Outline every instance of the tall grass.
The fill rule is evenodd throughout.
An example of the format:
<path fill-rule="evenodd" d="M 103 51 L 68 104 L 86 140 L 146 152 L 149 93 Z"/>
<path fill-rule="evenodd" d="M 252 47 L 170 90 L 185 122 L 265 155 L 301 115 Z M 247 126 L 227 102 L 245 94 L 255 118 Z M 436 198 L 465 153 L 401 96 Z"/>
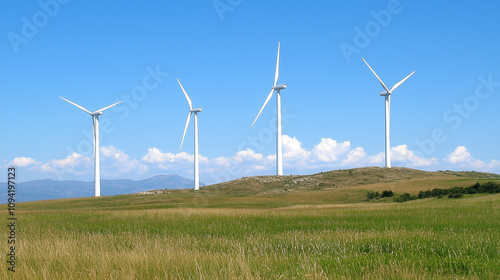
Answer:
<path fill-rule="evenodd" d="M 363 203 L 344 205 L 308 206 L 274 209 L 243 209 L 175 208 L 136 210 L 64 209 L 39 211 L 35 209 L 23 210 L 20 204 L 18 212 L 18 263 L 15 279 L 362 279 L 497 279 L 500 274 L 500 195 L 475 195 L 458 200 L 428 199 L 399 204 Z M 2 280 L 13 275 L 5 267 L 0 273 Z M 7 252 L 7 243 L 2 241 L 2 252 Z M 5 241 L 8 235 L 4 229 L 2 235 Z"/>

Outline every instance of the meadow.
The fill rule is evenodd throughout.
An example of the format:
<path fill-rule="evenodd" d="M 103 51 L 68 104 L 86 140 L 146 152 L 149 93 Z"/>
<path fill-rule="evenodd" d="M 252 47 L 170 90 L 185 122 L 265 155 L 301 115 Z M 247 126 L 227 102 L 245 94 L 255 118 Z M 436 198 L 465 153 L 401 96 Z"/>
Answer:
<path fill-rule="evenodd" d="M 235 209 L 179 207 L 175 208 L 132 210 L 106 210 L 90 207 L 71 209 L 41 210 L 20 210 L 18 228 L 17 271 L 8 275 L 6 267 L 1 273 L 3 280 L 15 273 L 16 279 L 362 279 L 487 279 L 497 279 L 500 274 L 500 222 L 499 215 L 500 195 L 474 195 L 459 199 L 427 199 L 402 203 L 361 203 L 290 207 L 270 209 Z M 6 242 L 2 242 L 2 251 L 7 252 Z"/>
<path fill-rule="evenodd" d="M 262 177 L 254 189 L 245 179 L 237 181 L 233 186 L 214 188 L 208 187 L 198 192 L 187 190 L 167 191 L 152 195 L 129 195 L 20 203 L 17 207 L 16 273 L 8 272 L 6 262 L 0 274 L 0 279 L 460 279 L 500 279 L 500 194 L 482 194 L 466 195 L 461 199 L 435 198 L 422 199 L 401 203 L 393 203 L 391 198 L 366 201 L 366 192 L 390 189 L 399 194 L 407 191 L 413 194 L 437 186 L 468 186 L 483 179 L 465 177 L 419 176 L 386 182 L 376 182 L 391 176 L 386 174 L 369 180 L 361 178 L 367 184 L 347 183 L 345 187 L 332 188 L 328 186 L 315 190 L 322 182 L 314 182 L 309 189 L 302 180 L 294 190 L 290 182 L 305 179 L 299 176 L 285 178 L 287 190 L 270 179 Z M 1 252 L 7 252 L 7 230 L 2 230 L 0 235 L 5 241 L 0 244 Z"/>

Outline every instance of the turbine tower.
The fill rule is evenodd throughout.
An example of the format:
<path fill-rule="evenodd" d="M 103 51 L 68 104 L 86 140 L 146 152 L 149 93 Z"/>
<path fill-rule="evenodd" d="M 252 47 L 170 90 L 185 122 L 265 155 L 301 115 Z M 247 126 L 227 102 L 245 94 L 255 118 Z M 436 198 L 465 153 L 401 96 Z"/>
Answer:
<path fill-rule="evenodd" d="M 189 111 L 184 131 L 179 151 L 181 150 L 187 129 L 190 121 L 191 116 L 194 112 L 194 190 L 199 190 L 199 171 L 198 148 L 198 119 L 197 114 L 202 111 L 202 108 L 198 108 L 192 109 L 192 102 L 188 95 L 184 89 L 178 78 L 177 80 L 187 100 L 189 107 L 190 111 Z"/>
<path fill-rule="evenodd" d="M 102 115 L 103 111 L 112 107 L 122 102 L 122 101 L 113 104 L 93 112 L 91 112 L 85 108 L 79 105 L 60 96 L 60 98 L 64 100 L 86 112 L 92 116 L 93 122 L 93 133 L 94 155 L 94 177 L 95 193 L 95 197 L 100 197 L 100 161 L 99 154 L 100 156 L 99 132 L 99 116 Z"/>
<path fill-rule="evenodd" d="M 281 111 L 281 97 L 280 92 L 282 89 L 286 89 L 286 84 L 277 85 L 279 74 L 280 50 L 280 41 L 278 47 L 278 51 L 276 67 L 274 83 L 271 90 L 257 116 L 252 124 L 252 128 L 255 123 L 263 110 L 271 98 L 274 92 L 278 93 L 277 94 L 277 151 L 277 155 L 276 159 L 277 161 L 276 166 L 277 170 L 276 174 L 279 176 L 283 175 L 283 165 L 282 142 L 282 134 Z"/>
<path fill-rule="evenodd" d="M 365 63 L 370 69 L 376 77 L 382 86 L 385 90 L 385 92 L 380 92 L 380 96 L 385 96 L 385 167 L 391 168 L 391 161 L 390 140 L 390 99 L 392 92 L 411 76 L 416 72 L 414 71 L 403 79 L 397 83 L 389 90 L 388 88 L 379 77 L 366 61 L 364 58 L 362 58 Z"/>

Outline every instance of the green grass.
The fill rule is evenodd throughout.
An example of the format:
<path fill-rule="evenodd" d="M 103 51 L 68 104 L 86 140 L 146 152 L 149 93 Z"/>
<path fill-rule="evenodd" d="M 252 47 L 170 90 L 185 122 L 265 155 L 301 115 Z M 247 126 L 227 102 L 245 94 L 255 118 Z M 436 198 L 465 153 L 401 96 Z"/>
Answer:
<path fill-rule="evenodd" d="M 19 204 L 18 209 L 18 263 L 16 279 L 344 279 L 463 279 L 497 279 L 500 274 L 500 222 L 499 215 L 500 195 L 474 195 L 459 199 L 425 199 L 402 204 L 390 203 L 360 203 L 299 206 L 269 209 L 230 208 L 186 207 L 155 209 L 118 209 L 127 197 L 137 199 L 145 196 L 107 198 L 116 201 L 112 210 L 106 210 L 101 199 L 70 200 L 76 207 L 38 210 L 42 203 Z M 7 272 L 5 268 L 0 274 L 2 279 L 7 279 Z M 2 242 L 2 251 L 6 252 L 6 242 Z"/>
<path fill-rule="evenodd" d="M 329 172 L 306 176 L 262 177 L 246 178 L 205 188 L 197 192 L 190 190 L 166 190 L 156 195 L 128 195 L 21 203 L 17 205 L 17 273 L 8 275 L 6 262 L 0 274 L 0 279 L 70 279 L 388 279 L 500 279 L 500 195 L 470 194 L 460 199 L 424 199 L 401 203 L 393 203 L 391 198 L 366 201 L 366 192 L 391 190 L 398 194 L 407 193 L 416 194 L 422 190 L 459 186 L 468 187 L 476 182 L 499 181 L 498 175 L 472 172 L 427 172 L 402 168 L 364 168 Z M 0 235 L 5 241 L 0 243 L 1 252 L 7 253 L 7 230 L 1 230 Z"/>

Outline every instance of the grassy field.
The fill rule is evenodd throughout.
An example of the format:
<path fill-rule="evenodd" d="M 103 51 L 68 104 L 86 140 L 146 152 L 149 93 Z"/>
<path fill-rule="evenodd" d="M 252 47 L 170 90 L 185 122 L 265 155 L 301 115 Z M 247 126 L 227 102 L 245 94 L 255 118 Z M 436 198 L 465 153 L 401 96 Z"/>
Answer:
<path fill-rule="evenodd" d="M 425 199 L 402 203 L 393 203 L 387 198 L 374 202 L 364 202 L 366 191 L 391 188 L 397 192 L 416 192 L 429 188 L 470 184 L 478 180 L 469 177 L 450 179 L 432 175 L 424 185 L 424 177 L 380 183 L 370 181 L 363 185 L 279 193 L 245 195 L 243 191 L 227 194 L 225 190 L 207 189 L 197 193 L 185 190 L 155 195 L 132 195 L 23 203 L 17 206 L 18 225 L 17 232 L 17 272 L 8 274 L 6 263 L 0 275 L 2 279 L 55 279 L 363 279 L 484 279 L 500 279 L 500 195 L 468 195 L 460 199 Z M 1 251 L 7 252 L 7 231 L 3 229 Z"/>

